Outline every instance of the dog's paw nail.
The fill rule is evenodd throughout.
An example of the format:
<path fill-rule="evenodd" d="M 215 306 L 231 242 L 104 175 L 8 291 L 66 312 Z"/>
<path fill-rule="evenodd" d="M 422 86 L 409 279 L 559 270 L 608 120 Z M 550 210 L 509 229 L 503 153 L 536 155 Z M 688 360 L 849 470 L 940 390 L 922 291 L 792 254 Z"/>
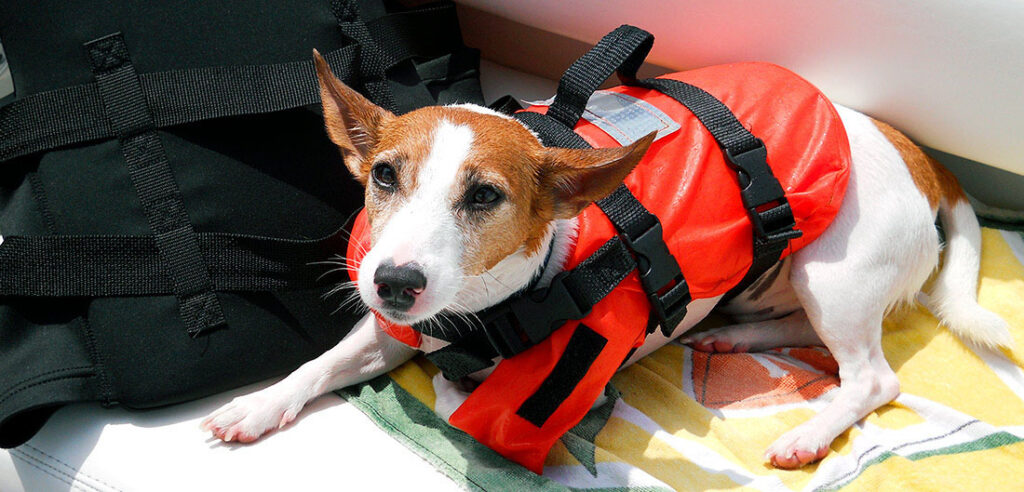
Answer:
<path fill-rule="evenodd" d="M 817 456 L 816 452 L 798 450 L 795 454 L 797 462 L 800 464 L 804 464 L 809 463 L 814 460 Z"/>

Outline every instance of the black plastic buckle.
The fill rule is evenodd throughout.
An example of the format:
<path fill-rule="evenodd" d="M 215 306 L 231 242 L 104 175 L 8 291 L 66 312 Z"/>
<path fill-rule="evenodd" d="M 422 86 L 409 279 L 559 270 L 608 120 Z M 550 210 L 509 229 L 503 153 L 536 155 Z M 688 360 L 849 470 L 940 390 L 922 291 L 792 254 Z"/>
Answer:
<path fill-rule="evenodd" d="M 518 354 L 539 343 L 546 338 L 565 321 L 584 319 L 591 309 L 584 310 L 579 306 L 564 283 L 564 279 L 571 272 L 567 271 L 555 276 L 548 288 L 535 290 L 504 304 L 496 313 L 487 317 L 483 330 L 489 342 L 498 354 L 504 358 L 508 358 Z"/>
<path fill-rule="evenodd" d="M 690 293 L 677 261 L 664 242 L 662 224 L 657 222 L 633 241 L 626 234 L 619 235 L 628 248 L 635 253 L 638 272 L 642 286 L 650 302 L 652 316 L 656 318 L 664 331 L 672 332 L 685 315 L 687 305 L 691 300 Z M 666 292 L 660 293 L 667 288 Z"/>
<path fill-rule="evenodd" d="M 784 241 L 802 236 L 802 231 L 796 229 L 783 188 L 772 172 L 767 163 L 767 151 L 762 141 L 758 140 L 758 146 L 735 155 L 728 148 L 722 148 L 726 159 L 738 172 L 741 198 L 757 237 L 769 243 Z M 781 223 L 773 223 L 784 217 L 789 218 Z M 780 213 L 780 207 L 785 207 L 786 212 Z M 773 205 L 766 209 L 762 209 L 767 205 Z"/>

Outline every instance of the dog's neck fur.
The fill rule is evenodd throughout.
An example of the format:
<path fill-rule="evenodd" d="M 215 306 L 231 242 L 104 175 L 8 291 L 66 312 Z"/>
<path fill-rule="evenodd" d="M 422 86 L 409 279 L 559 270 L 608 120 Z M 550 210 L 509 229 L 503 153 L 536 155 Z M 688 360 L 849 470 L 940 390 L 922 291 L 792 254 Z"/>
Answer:
<path fill-rule="evenodd" d="M 528 287 L 535 279 L 538 287 L 548 286 L 554 276 L 561 272 L 576 240 L 578 221 L 574 219 L 556 220 L 550 223 L 544 237 L 543 246 L 533 254 L 527 254 L 525 248 L 521 248 L 480 275 L 466 279 L 466 284 L 457 296 L 450 311 L 457 312 L 478 312 L 495 305 Z"/>

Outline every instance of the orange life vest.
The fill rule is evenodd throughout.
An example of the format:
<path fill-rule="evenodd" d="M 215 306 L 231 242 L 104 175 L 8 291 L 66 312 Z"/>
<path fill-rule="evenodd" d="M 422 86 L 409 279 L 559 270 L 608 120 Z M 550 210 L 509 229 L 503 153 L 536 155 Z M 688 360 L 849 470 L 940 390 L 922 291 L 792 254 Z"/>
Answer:
<path fill-rule="evenodd" d="M 448 421 L 513 461 L 539 473 L 552 444 L 582 419 L 633 348 L 640 346 L 645 338 L 650 305 L 635 270 L 581 320 L 567 322 L 542 342 L 513 357 L 502 360 Z M 689 110 L 667 94 L 634 86 L 618 86 L 609 91 L 637 98 L 657 108 L 679 125 L 679 129 L 655 141 L 639 165 L 625 180 L 626 187 L 662 222 L 664 240 L 680 266 L 693 299 L 712 298 L 726 293 L 740 282 L 752 264 L 752 225 L 740 198 L 736 173 L 725 161 L 717 142 Z M 682 81 L 701 88 L 723 102 L 743 125 L 766 144 L 770 168 L 783 187 L 802 237 L 790 241 L 784 257 L 818 237 L 836 216 L 848 182 L 850 151 L 846 133 L 832 104 L 810 83 L 781 67 L 764 63 L 736 63 L 671 74 L 661 77 Z M 607 340 L 581 379 L 539 427 L 516 412 L 541 387 L 561 359 L 570 339 L 582 324 Z M 578 218 L 578 239 L 564 269 L 572 269 L 618 233 L 600 208 L 590 205 Z M 618 141 L 596 125 L 582 118 L 573 130 L 594 147 L 618 146 Z M 348 257 L 357 259 L 360 251 L 368 251 L 368 230 L 362 213 L 355 222 Z M 381 326 L 397 340 L 418 347 L 420 335 L 412 328 L 394 325 L 382 319 Z M 532 106 L 525 111 L 545 113 L 547 106 Z"/>

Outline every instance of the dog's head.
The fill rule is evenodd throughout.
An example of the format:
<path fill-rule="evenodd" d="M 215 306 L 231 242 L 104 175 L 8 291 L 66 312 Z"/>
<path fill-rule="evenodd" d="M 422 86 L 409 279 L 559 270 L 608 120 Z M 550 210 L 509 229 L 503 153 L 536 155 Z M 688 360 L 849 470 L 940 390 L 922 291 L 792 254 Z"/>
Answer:
<path fill-rule="evenodd" d="M 504 262 L 516 266 L 515 259 L 532 258 L 546 251 L 554 220 L 575 217 L 589 204 L 610 194 L 640 160 L 653 140 L 653 134 L 623 148 L 575 150 L 542 147 L 536 136 L 516 120 L 481 107 L 469 105 L 422 108 L 399 117 L 375 105 L 337 79 L 319 54 L 314 53 L 326 127 L 331 140 L 339 147 L 350 172 L 365 186 L 365 203 L 372 247 L 358 267 L 358 293 L 367 306 L 395 322 L 407 325 L 423 321 L 443 311 L 474 311 L 502 299 L 481 299 L 465 295 L 467 290 L 480 289 L 478 280 Z M 521 272 L 522 285 L 502 285 L 506 296 L 525 286 L 535 272 Z"/>

